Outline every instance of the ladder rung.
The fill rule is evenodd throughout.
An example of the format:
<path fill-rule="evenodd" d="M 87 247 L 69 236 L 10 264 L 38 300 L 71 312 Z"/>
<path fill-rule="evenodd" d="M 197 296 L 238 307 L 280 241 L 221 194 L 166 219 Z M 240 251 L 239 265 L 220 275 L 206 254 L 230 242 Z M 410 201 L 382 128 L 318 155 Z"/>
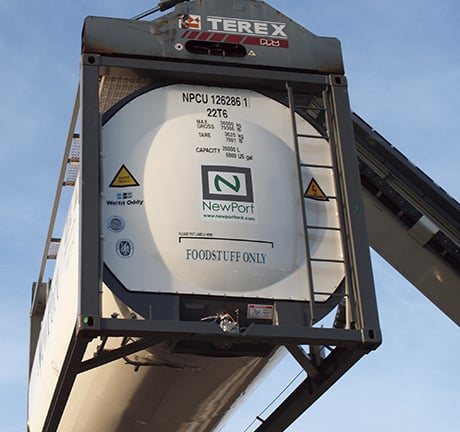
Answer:
<path fill-rule="evenodd" d="M 315 168 L 329 169 L 333 169 L 333 166 L 331 165 L 313 164 L 301 163 L 301 165 L 302 167 Z"/>
<path fill-rule="evenodd" d="M 306 134 L 297 134 L 298 137 L 305 138 L 322 139 L 328 140 L 328 138 L 329 137 L 320 135 Z"/>
<path fill-rule="evenodd" d="M 310 261 L 315 262 L 335 263 L 345 264 L 345 261 L 343 260 L 332 259 L 320 258 L 312 258 L 311 256 Z"/>
<path fill-rule="evenodd" d="M 295 105 L 296 109 L 308 110 L 317 111 L 325 111 L 327 110 L 323 107 L 307 106 L 303 106 Z"/>
<path fill-rule="evenodd" d="M 339 227 L 335 227 L 321 226 L 307 225 L 308 230 L 309 229 L 316 230 L 325 230 L 336 231 L 340 231 L 340 229 Z"/>
<path fill-rule="evenodd" d="M 318 201 L 326 201 L 330 199 L 335 200 L 338 198 L 335 196 L 321 195 L 321 198 L 318 198 L 318 195 L 304 195 L 304 199 L 312 199 Z"/>

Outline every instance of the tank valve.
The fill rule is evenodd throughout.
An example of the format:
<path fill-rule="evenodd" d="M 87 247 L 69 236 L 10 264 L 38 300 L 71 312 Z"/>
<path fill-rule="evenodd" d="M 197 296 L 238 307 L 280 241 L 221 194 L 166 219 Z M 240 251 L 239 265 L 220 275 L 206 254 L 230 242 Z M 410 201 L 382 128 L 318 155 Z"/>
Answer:
<path fill-rule="evenodd" d="M 239 325 L 238 320 L 235 319 L 230 313 L 226 312 L 220 312 L 215 315 L 210 316 L 202 318 L 201 321 L 209 321 L 216 322 L 224 332 L 233 333 L 239 333 Z M 237 315 L 238 317 L 238 311 L 236 311 Z"/>

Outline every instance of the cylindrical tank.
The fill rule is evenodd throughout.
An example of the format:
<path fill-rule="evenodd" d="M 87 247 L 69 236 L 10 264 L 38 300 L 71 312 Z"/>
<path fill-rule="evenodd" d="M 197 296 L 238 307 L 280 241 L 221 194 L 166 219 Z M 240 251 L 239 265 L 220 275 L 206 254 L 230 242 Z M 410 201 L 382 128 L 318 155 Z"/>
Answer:
<path fill-rule="evenodd" d="M 230 296 L 309 301 L 309 269 L 305 257 L 305 233 L 303 227 L 299 186 L 298 173 L 290 114 L 287 107 L 264 95 L 248 90 L 185 85 L 176 84 L 147 91 L 114 107 L 106 116 L 102 130 L 104 194 L 102 200 L 104 239 L 104 262 L 127 291 Z M 341 242 L 337 234 L 317 230 L 310 240 L 311 253 L 325 247 L 330 258 L 341 254 Z M 337 208 L 334 204 L 315 206 L 306 207 L 313 225 L 338 226 Z M 316 139 L 305 156 L 315 164 L 331 165 L 329 144 L 323 139 Z M 312 169 L 304 167 L 301 172 L 306 183 L 313 175 L 330 196 L 335 195 L 331 169 L 312 175 Z M 334 270 L 326 286 L 333 291 L 344 276 Z M 319 135 L 310 124 L 299 117 L 298 124 L 304 134 Z"/>

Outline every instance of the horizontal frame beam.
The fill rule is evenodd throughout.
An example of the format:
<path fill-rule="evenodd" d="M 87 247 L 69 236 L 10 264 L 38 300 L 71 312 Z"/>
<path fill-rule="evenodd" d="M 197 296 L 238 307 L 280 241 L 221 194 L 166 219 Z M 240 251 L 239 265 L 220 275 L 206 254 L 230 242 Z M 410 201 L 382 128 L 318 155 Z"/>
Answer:
<path fill-rule="evenodd" d="M 90 64 L 99 66 L 101 75 L 116 76 L 131 76 L 151 78 L 164 83 L 173 82 L 179 82 L 195 84 L 223 86 L 274 91 L 286 92 L 285 84 L 287 80 L 291 85 L 295 85 L 295 90 L 319 95 L 329 84 L 329 77 L 325 75 L 314 74 L 264 68 L 265 79 L 261 79 L 261 69 L 256 68 L 200 63 L 169 61 L 158 59 L 143 59 L 114 57 L 95 54 L 84 54 L 83 61 Z"/>
<path fill-rule="evenodd" d="M 366 341 L 361 330 L 312 327 L 271 326 L 256 324 L 251 324 L 244 333 L 234 334 L 225 332 L 214 322 L 188 321 L 148 320 L 133 320 L 109 318 L 102 318 L 95 320 L 93 326 L 83 323 L 83 318 L 80 329 L 83 334 L 93 337 L 137 337 L 142 338 L 147 337 L 162 340 L 176 340 L 193 338 L 202 341 L 222 341 L 236 343 L 262 343 L 276 345 L 304 345 L 308 344 L 319 345 L 342 345 L 353 346 L 364 344 L 371 349 L 378 346 L 379 341 L 372 342 Z"/>

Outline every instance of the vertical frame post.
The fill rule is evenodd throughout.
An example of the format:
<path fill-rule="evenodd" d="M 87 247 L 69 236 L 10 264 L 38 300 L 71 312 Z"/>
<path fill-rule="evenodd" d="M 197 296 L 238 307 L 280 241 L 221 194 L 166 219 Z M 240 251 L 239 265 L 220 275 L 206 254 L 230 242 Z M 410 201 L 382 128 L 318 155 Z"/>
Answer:
<path fill-rule="evenodd" d="M 353 131 L 351 111 L 349 103 L 346 78 L 341 75 L 330 75 L 330 90 L 332 117 L 331 133 L 335 135 L 338 164 L 340 171 L 343 198 L 346 204 L 345 209 L 346 224 L 350 234 L 347 239 L 350 253 L 352 285 L 355 289 L 356 303 L 359 307 L 357 319 L 359 320 L 358 327 L 363 333 L 363 341 L 376 346 L 381 342 L 381 337 L 377 309 L 367 233 L 363 229 L 366 225 L 361 185 L 358 169 L 354 135 Z"/>
<path fill-rule="evenodd" d="M 100 154 L 101 149 L 100 136 L 99 95 L 99 67 L 100 59 L 98 55 L 83 55 L 81 71 L 81 156 L 80 179 L 80 267 L 79 272 L 80 278 L 79 285 L 80 295 L 79 316 L 81 320 L 80 325 L 86 328 L 97 328 L 101 312 L 100 297 L 102 278 L 102 265 L 100 231 Z"/>

